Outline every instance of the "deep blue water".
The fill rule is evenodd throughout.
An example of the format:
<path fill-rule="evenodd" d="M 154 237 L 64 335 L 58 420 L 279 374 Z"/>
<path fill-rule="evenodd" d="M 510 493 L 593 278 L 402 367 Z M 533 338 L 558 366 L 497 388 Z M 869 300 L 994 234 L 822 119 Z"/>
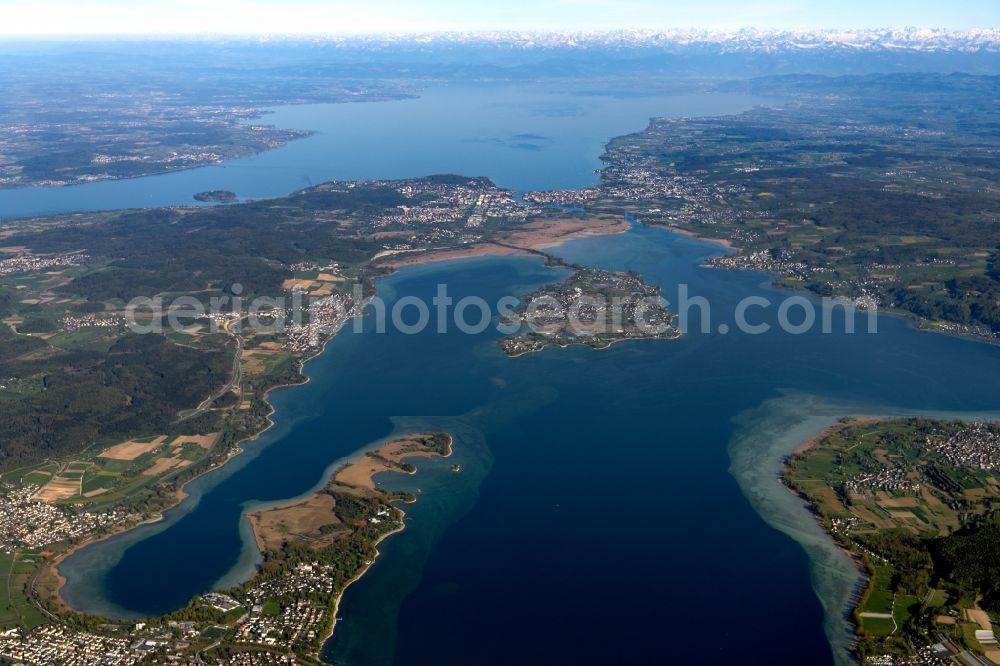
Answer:
<path fill-rule="evenodd" d="M 385 554 L 345 598 L 329 657 L 343 663 L 600 663 L 656 663 L 666 655 L 761 659 L 759 663 L 828 663 L 831 658 L 804 553 L 793 541 L 763 524 L 728 472 L 727 443 L 734 429 L 731 419 L 785 389 L 866 405 L 958 410 L 995 409 L 994 377 L 1000 370 L 1000 348 L 915 331 L 901 319 L 882 317 L 877 334 L 692 334 L 680 340 L 626 343 L 602 352 L 570 348 L 509 360 L 499 351 L 494 330 L 480 335 L 343 332 L 307 370 L 313 382 L 275 395 L 278 422 L 239 468 L 229 468 L 200 495 L 197 507 L 160 532 L 129 547 L 106 576 L 84 576 L 88 552 L 117 549 L 101 545 L 72 559 L 69 600 L 85 606 L 94 602 L 94 583 L 109 602 L 148 615 L 174 609 L 227 573 L 240 556 L 239 518 L 244 502 L 291 497 L 319 482 L 329 462 L 392 432 L 394 417 L 401 429 L 449 428 L 457 432 L 457 459 L 466 469 L 457 476 L 432 463 L 411 481 L 424 490 L 410 513 L 410 528 L 384 544 Z M 722 323 L 746 295 L 784 296 L 761 285 L 762 276 L 698 268 L 710 246 L 658 230 L 637 229 L 628 234 L 575 241 L 560 250 L 571 260 L 640 272 L 671 295 L 682 281 L 712 302 L 714 321 Z M 491 300 L 555 276 L 530 259 L 483 259 L 411 269 L 384 281 L 384 293 L 431 297 L 444 281 L 455 297 L 478 295 Z M 774 323 L 773 308 L 760 316 Z"/>
<path fill-rule="evenodd" d="M 345 595 L 337 630 L 325 653 L 330 660 L 346 664 L 668 663 L 679 656 L 710 662 L 825 664 L 833 660 L 805 552 L 796 542 L 765 524 L 730 474 L 727 446 L 740 426 L 732 420 L 789 391 L 864 409 L 990 410 L 998 407 L 993 378 L 1000 372 L 1000 348 L 915 331 L 901 319 L 881 317 L 877 334 L 789 334 L 692 333 L 678 340 L 623 343 L 605 351 L 573 348 L 508 359 L 499 351 L 496 332 L 403 334 L 345 330 L 306 369 L 313 382 L 274 394 L 276 425 L 232 463 L 190 485 L 191 497 L 162 522 L 82 550 L 64 564 L 67 601 L 80 608 L 117 615 L 157 614 L 181 606 L 193 595 L 237 580 L 254 567 L 240 515 L 248 506 L 297 496 L 320 484 L 331 463 L 393 432 L 434 428 L 456 433 L 455 460 L 422 462 L 418 476 L 385 478 L 385 484 L 419 489 L 421 499 L 408 509 L 407 530 L 386 541 L 372 570 Z M 638 228 L 627 234 L 576 240 L 555 251 L 576 262 L 639 271 L 673 301 L 681 282 L 712 303 L 713 329 L 730 321 L 737 300 L 753 294 L 778 299 L 788 295 L 765 287 L 766 276 L 700 268 L 712 246 L 658 230 Z M 531 258 L 489 258 L 410 268 L 379 283 L 384 298 L 412 295 L 430 298 L 444 281 L 455 298 L 473 294 L 491 301 L 559 277 Z M 754 314 L 774 323 L 775 307 Z M 454 461 L 463 464 L 460 475 L 447 470 Z"/>
<path fill-rule="evenodd" d="M 626 343 L 603 353 L 580 349 L 553 350 L 511 361 L 497 356 L 488 341 L 472 350 L 480 356 L 465 376 L 499 378 L 497 390 L 478 418 L 495 459 L 473 509 L 446 532 L 432 551 L 415 591 L 402 601 L 394 662 L 401 664 L 466 663 L 661 663 L 674 656 L 746 663 L 828 663 L 832 657 L 822 630 L 822 611 L 808 583 L 807 561 L 796 544 L 763 524 L 728 473 L 727 446 L 736 416 L 785 390 L 873 408 L 977 410 L 996 409 L 993 373 L 1000 369 L 1000 349 L 915 331 L 901 319 L 881 318 L 878 334 L 832 335 L 691 335 L 678 341 Z M 671 294 L 679 281 L 710 300 L 721 321 L 745 295 L 785 296 L 760 286 L 761 276 L 720 272 L 696 267 L 707 250 L 705 245 L 655 230 L 637 230 L 629 235 L 576 241 L 563 250 L 574 261 L 639 271 Z M 380 568 L 407 570 L 389 545 L 383 561 L 349 594 L 341 615 L 373 603 L 365 588 L 379 586 Z M 348 626 L 330 645 L 329 655 L 347 663 L 370 663 L 371 638 L 354 645 Z M 393 286 L 407 293 L 426 293 L 437 280 L 455 281 L 445 268 L 440 274 L 402 278 Z M 483 264 L 481 280 L 491 280 L 492 264 Z"/>

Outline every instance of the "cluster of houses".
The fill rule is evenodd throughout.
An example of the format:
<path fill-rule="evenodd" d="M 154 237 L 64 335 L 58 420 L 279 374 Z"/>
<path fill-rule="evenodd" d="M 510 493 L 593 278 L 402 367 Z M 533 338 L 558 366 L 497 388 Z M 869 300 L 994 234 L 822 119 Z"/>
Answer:
<path fill-rule="evenodd" d="M 196 622 L 171 622 L 165 627 L 161 625 L 148 626 L 143 621 L 126 628 L 108 625 L 117 635 L 101 634 L 79 630 L 60 624 L 43 625 L 27 632 L 16 628 L 0 632 L 0 663 L 29 664 L 40 666 L 129 666 L 141 664 L 172 664 L 178 666 L 205 664 L 198 656 L 191 657 L 191 641 L 199 636 L 199 631 Z M 268 661 L 246 663 L 295 663 L 278 661 L 272 655 Z"/>
<path fill-rule="evenodd" d="M 264 614 L 262 606 L 254 606 L 250 613 L 238 626 L 235 640 L 239 643 L 252 643 L 264 645 L 269 647 L 308 644 L 320 637 L 329 616 L 324 604 L 304 599 L 298 599 L 282 606 L 279 614 L 272 616 Z"/>
<path fill-rule="evenodd" d="M 328 600 L 334 589 L 334 575 L 330 566 L 313 563 L 299 563 L 294 570 L 284 576 L 256 581 L 247 591 L 245 603 L 252 610 L 238 622 L 236 643 L 255 643 L 268 646 L 312 643 L 328 625 L 329 617 L 327 606 Z M 278 613 L 268 612 L 267 604 L 279 599 L 295 600 L 282 604 Z"/>
<path fill-rule="evenodd" d="M 92 314 L 77 316 L 67 315 L 61 319 L 61 323 L 64 330 L 68 332 L 73 332 L 85 328 L 101 327 L 112 328 L 118 328 L 126 323 L 124 317 L 116 314 Z"/>
<path fill-rule="evenodd" d="M 862 522 L 856 517 L 852 516 L 847 518 L 832 518 L 830 521 L 830 531 L 837 535 L 848 536 Z"/>
<path fill-rule="evenodd" d="M 311 353 L 354 317 L 361 316 L 367 304 L 366 302 L 356 303 L 351 295 L 333 294 L 333 295 L 314 300 L 309 304 L 305 323 L 293 322 L 286 327 L 284 347 L 298 353 Z"/>
<path fill-rule="evenodd" d="M 331 262 L 325 265 L 321 265 L 313 262 L 299 262 L 288 266 L 294 272 L 304 272 L 317 271 L 338 276 L 341 275 L 341 269 L 339 264 L 335 262 Z"/>
<path fill-rule="evenodd" d="M 808 279 L 818 273 L 825 272 L 829 269 L 810 266 L 803 262 L 791 260 L 791 253 L 785 250 L 776 251 L 764 250 L 728 255 L 717 256 L 709 259 L 708 263 L 711 267 L 738 270 L 749 270 L 773 273 L 786 277 L 793 277 L 801 279 Z"/>
<path fill-rule="evenodd" d="M 277 654 L 268 652 L 252 651 L 245 651 L 232 654 L 225 658 L 220 659 L 215 662 L 223 666 L 294 666 L 303 662 L 296 660 L 295 654 Z"/>
<path fill-rule="evenodd" d="M 572 206 L 580 206 L 585 203 L 599 199 L 603 195 L 600 187 L 592 187 L 572 190 L 535 191 L 523 193 L 523 201 L 545 205 Z"/>
<path fill-rule="evenodd" d="M 6 259 L 0 259 L 0 277 L 17 273 L 22 273 L 50 268 L 75 266 L 80 265 L 88 260 L 89 256 L 81 252 L 76 252 L 47 256 L 39 256 L 25 253 Z"/>
<path fill-rule="evenodd" d="M 520 329 L 518 333 L 501 341 L 501 346 L 508 355 L 515 356 L 539 350 L 549 343 L 562 345 L 581 344 L 603 347 L 615 341 L 633 338 L 670 338 L 678 335 L 673 316 L 665 306 L 658 289 L 645 284 L 634 274 L 611 272 L 588 268 L 579 270 L 567 281 L 546 287 L 528 297 L 515 313 Z"/>
<path fill-rule="evenodd" d="M 643 145 L 626 142 L 612 142 L 603 158 L 607 165 L 602 171 L 602 193 L 605 198 L 639 202 L 677 200 L 682 203 L 678 208 L 677 221 L 697 221 L 703 223 L 716 211 L 736 212 L 730 205 L 721 207 L 717 205 L 731 200 L 731 196 L 745 193 L 743 185 L 709 183 L 695 176 L 681 175 L 661 164 L 662 156 L 658 151 L 648 152 Z"/>
<path fill-rule="evenodd" d="M 434 225 L 445 223 L 473 228 L 481 227 L 490 218 L 503 218 L 509 221 L 522 222 L 530 215 L 538 213 L 539 209 L 514 200 L 512 191 L 496 187 L 487 181 L 475 179 L 462 184 L 452 183 L 440 183 L 429 180 L 414 180 L 391 184 L 395 189 L 413 203 L 398 206 L 395 212 L 376 216 L 372 220 L 372 229 Z"/>
<path fill-rule="evenodd" d="M 956 663 L 952 658 L 952 653 L 941 643 L 919 647 L 913 656 L 907 657 L 892 655 L 878 655 L 870 656 L 865 659 L 865 666 L 952 666 Z M 970 653 L 964 653 L 970 659 L 974 659 Z M 961 663 L 966 663 L 964 659 Z"/>
<path fill-rule="evenodd" d="M 124 511 L 117 509 L 104 513 L 77 512 L 72 509 L 46 503 L 33 497 L 39 487 L 30 484 L 20 488 L 8 488 L 0 490 L 0 549 L 8 553 L 19 547 L 36 548 L 57 542 L 86 536 L 107 527 L 115 525 L 132 517 Z"/>
<path fill-rule="evenodd" d="M 856 495 L 879 490 L 894 492 L 914 492 L 920 489 L 920 483 L 910 475 L 906 469 L 895 467 L 890 467 L 874 472 L 867 472 L 859 474 L 846 481 L 844 485 L 845 491 L 850 495 Z"/>
<path fill-rule="evenodd" d="M 0 661 L 7 660 L 14 663 L 43 664 L 58 664 L 62 666 L 131 666 L 140 662 L 144 656 L 143 652 L 132 650 L 132 641 L 127 638 L 114 638 L 75 630 L 59 625 L 43 625 L 24 635 L 17 628 L 0 633 Z"/>
<path fill-rule="evenodd" d="M 982 422 L 972 422 L 962 428 L 955 434 L 941 441 L 932 441 L 928 438 L 928 444 L 949 463 L 956 466 L 985 470 L 993 470 L 1000 467 L 1000 434 L 992 427 Z"/>

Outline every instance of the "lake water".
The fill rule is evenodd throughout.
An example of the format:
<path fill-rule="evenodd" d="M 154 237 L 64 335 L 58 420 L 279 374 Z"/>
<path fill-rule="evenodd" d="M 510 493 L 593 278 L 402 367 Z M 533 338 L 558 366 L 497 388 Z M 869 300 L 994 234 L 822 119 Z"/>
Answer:
<path fill-rule="evenodd" d="M 394 433 L 445 428 L 456 437 L 455 459 L 421 461 L 416 477 L 388 476 L 384 484 L 419 490 L 419 502 L 407 508 L 407 529 L 387 540 L 370 572 L 346 593 L 326 658 L 340 664 L 666 663 L 684 657 L 706 662 L 820 664 L 847 661 L 844 604 L 859 578 L 800 504 L 775 479 L 777 461 L 789 448 L 841 413 L 984 412 L 998 408 L 994 378 L 1000 370 L 1000 348 L 915 331 L 903 320 L 880 316 L 877 334 L 745 334 L 716 332 L 744 296 L 784 297 L 762 275 L 717 271 L 700 266 L 716 247 L 657 229 L 636 228 L 625 234 L 576 240 L 554 251 L 574 262 L 641 273 L 673 300 L 680 283 L 712 303 L 713 333 L 692 333 L 678 340 L 623 343 L 605 351 L 571 348 L 509 359 L 499 350 L 496 331 L 411 334 L 343 331 L 306 369 L 311 383 L 274 393 L 275 425 L 231 464 L 190 484 L 190 497 L 161 522 L 81 550 L 63 564 L 67 600 L 77 608 L 122 617 L 161 613 L 183 605 L 194 594 L 239 581 L 258 561 L 241 514 L 250 508 L 308 493 L 344 457 Z M 588 185 L 603 140 L 642 127 L 650 114 L 726 112 L 753 102 L 725 97 L 620 99 L 489 89 L 420 100 L 324 109 L 362 123 L 345 154 L 306 155 L 273 173 L 286 190 L 298 186 L 291 172 L 319 177 L 390 177 L 446 171 L 485 174 L 515 189 Z M 379 282 L 383 298 L 429 297 L 445 282 L 454 298 L 475 294 L 491 302 L 558 278 L 559 274 L 528 258 L 483 258 L 409 268 Z M 226 187 L 248 197 L 285 192 L 239 188 L 211 179 L 191 182 L 184 192 Z M 514 146 L 514 135 L 549 136 L 537 150 Z M 156 197 L 172 197 L 176 174 L 146 181 L 172 183 Z M 474 143 L 442 137 L 450 134 L 498 138 Z M 287 152 L 328 140 L 322 135 L 282 149 Z M 125 203 L 138 180 L 119 184 Z M 760 320 L 775 323 L 775 308 L 758 311 Z M 382 154 L 352 153 L 367 142 Z M 360 161 L 347 167 L 339 161 L 348 152 Z M 564 103 L 577 111 L 558 116 Z M 309 113 L 303 106 L 281 114 Z"/>
<path fill-rule="evenodd" d="M 580 187 L 596 183 L 603 145 L 612 137 L 644 129 L 650 117 L 735 113 L 767 100 L 732 94 L 698 94 L 631 96 L 588 94 L 502 86 L 435 88 L 414 99 L 374 103 L 322 104 L 277 107 L 258 120 L 284 128 L 312 130 L 315 134 L 275 150 L 218 165 L 128 180 L 94 182 L 70 187 L 0 190 L 0 217 L 17 217 L 45 213 L 194 204 L 193 195 L 206 190 L 230 190 L 245 199 L 276 197 L 328 180 L 402 178 L 444 173 L 491 177 L 498 185 L 521 191 L 540 188 Z"/>

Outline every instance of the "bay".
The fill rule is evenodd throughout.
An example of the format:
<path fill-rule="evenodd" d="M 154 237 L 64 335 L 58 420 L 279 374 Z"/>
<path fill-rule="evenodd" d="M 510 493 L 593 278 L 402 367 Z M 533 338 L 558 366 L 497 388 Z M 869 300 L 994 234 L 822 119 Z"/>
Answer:
<path fill-rule="evenodd" d="M 731 325 L 735 304 L 745 297 L 784 298 L 764 275 L 710 270 L 701 264 L 719 248 L 660 230 L 636 228 L 624 235 L 579 239 L 554 250 L 573 262 L 641 273 L 674 301 L 680 284 L 712 303 L 712 328 L 671 341 L 628 342 L 600 351 L 570 347 L 509 360 L 497 346 L 498 333 L 376 333 L 368 320 L 360 332 L 345 330 L 305 369 L 312 382 L 274 393 L 275 425 L 233 462 L 189 485 L 190 497 L 161 522 L 83 549 L 63 563 L 66 599 L 76 607 L 117 617 L 139 617 L 175 609 L 195 594 L 237 582 L 251 573 L 258 559 L 242 515 L 246 510 L 309 493 L 342 459 L 395 433 L 444 428 L 456 436 L 455 460 L 421 462 L 418 476 L 383 480 L 418 492 L 419 502 L 408 508 L 407 529 L 385 541 L 375 566 L 345 594 L 337 630 L 323 654 L 340 664 L 523 663 L 662 663 L 669 658 L 797 663 L 846 663 L 843 597 L 858 575 L 830 541 L 810 530 L 808 513 L 778 486 L 774 466 L 782 451 L 842 413 L 989 412 L 997 408 L 993 379 L 1000 368 L 1000 348 L 917 331 L 900 318 L 879 317 L 878 333 L 844 334 L 842 320 L 834 320 L 833 333 L 748 335 Z M 387 118 L 355 132 L 369 141 L 372 173 L 387 178 L 445 171 L 488 175 L 517 190 L 592 184 L 601 144 L 615 134 L 642 129 L 646 115 L 670 115 L 661 99 L 603 101 L 584 131 L 547 143 L 573 115 L 547 120 L 566 100 L 552 99 L 549 115 L 505 88 L 492 103 L 457 99 L 427 108 L 427 117 L 407 111 L 410 101 L 350 106 L 349 111 L 384 109 L 404 131 Z M 558 274 L 527 258 L 483 258 L 409 268 L 378 283 L 383 298 L 431 297 L 443 282 L 456 299 L 472 294 L 493 302 L 558 278 Z M 243 197 L 283 193 L 314 178 L 309 163 L 366 178 L 364 149 L 299 158 L 273 170 L 276 191 L 227 187 L 223 181 L 204 179 L 163 195 L 165 199 L 204 189 L 234 189 Z M 705 98 L 701 112 L 726 112 L 728 105 Z M 759 311 L 760 320 L 776 324 L 774 307 Z M 439 136 L 450 131 L 460 138 L 442 148 Z M 593 98 L 574 95 L 575 102 L 589 109 Z M 262 157 L 307 145 L 313 137 Z M 473 121 L 465 109 L 479 105 L 480 113 Z"/>

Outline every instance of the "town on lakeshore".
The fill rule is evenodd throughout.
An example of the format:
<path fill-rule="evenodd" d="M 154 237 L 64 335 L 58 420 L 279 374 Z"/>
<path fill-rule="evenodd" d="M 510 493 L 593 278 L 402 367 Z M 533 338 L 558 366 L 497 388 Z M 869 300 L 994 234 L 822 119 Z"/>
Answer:
<path fill-rule="evenodd" d="M 905 319 L 918 337 L 988 351 L 1000 336 L 1000 30 L 928 28 L 652 30 L 664 8 L 639 0 L 627 9 L 644 28 L 611 31 L 609 14 L 596 31 L 401 30 L 381 25 L 399 6 L 350 35 L 320 36 L 352 23 L 355 10 L 326 14 L 317 3 L 169 3 L 155 29 L 170 32 L 174 10 L 199 27 L 198 37 L 133 39 L 84 30 L 84 38 L 36 39 L 31 14 L 74 28 L 116 3 L 17 3 L 0 22 L 0 438 L 0 665 L 69 666 L 326 664 L 352 600 L 393 559 L 379 553 L 417 537 L 421 509 L 438 509 L 443 477 L 493 500 L 494 521 L 465 521 L 500 535 L 527 514 L 566 548 L 559 565 L 600 539 L 631 558 L 646 547 L 654 519 L 672 550 L 688 545 L 705 571 L 661 562 L 637 572 L 670 576 L 677 596 L 634 606 L 649 617 L 605 638 L 615 651 L 637 642 L 645 663 L 859 663 L 865 666 L 1000 666 L 1000 423 L 959 410 L 947 417 L 859 417 L 837 411 L 838 421 L 789 454 L 765 481 L 860 581 L 848 608 L 834 608 L 808 579 L 807 542 L 787 541 L 783 556 L 803 566 L 766 607 L 786 614 L 727 617 L 715 607 L 736 577 L 719 559 L 724 510 L 756 508 L 751 492 L 736 490 L 725 447 L 744 425 L 739 416 L 665 400 L 664 387 L 704 386 L 753 416 L 747 386 L 787 352 L 777 342 L 744 374 L 688 362 L 687 374 L 649 373 L 648 349 L 683 362 L 721 353 L 719 337 L 689 336 L 662 293 L 675 277 L 745 278 L 808 302 L 825 298 Z M 171 525 L 199 507 L 203 487 L 262 460 L 252 444 L 267 430 L 284 437 L 279 388 L 293 401 L 310 360 L 370 329 L 401 275 L 433 275 L 433 263 L 495 271 L 514 307 L 483 315 L 489 325 L 470 357 L 490 371 L 480 391 L 463 382 L 472 372 L 450 337 L 440 358 L 406 349 L 392 365 L 440 380 L 445 358 L 460 370 L 428 391 L 383 369 L 342 373 L 350 403 L 363 379 L 377 383 L 376 404 L 391 384 L 434 405 L 425 412 L 362 414 L 381 434 L 338 421 L 321 435 L 354 453 L 310 459 L 311 490 L 240 498 L 230 516 L 246 548 L 226 578 L 198 587 L 191 567 L 169 612 L 105 617 L 73 601 L 73 560 Z M 624 383 L 594 382 L 593 414 L 568 412 L 574 421 L 614 426 L 590 452 L 578 441 L 529 475 L 486 445 L 472 454 L 462 423 L 496 418 L 534 453 L 558 451 L 528 419 L 565 385 L 508 381 L 502 372 L 580 364 L 592 376 L 604 361 L 634 363 L 625 378 L 654 401 L 640 405 Z M 569 567 L 545 594 L 546 633 L 567 663 L 609 663 L 594 647 L 598 633 L 560 620 L 573 590 L 587 595 L 579 605 L 604 624 L 628 604 L 601 608 L 599 587 L 640 595 L 606 556 L 582 575 Z M 972 407 L 954 387 L 982 369 L 947 359 L 953 396 L 915 354 L 878 357 L 874 377 L 891 370 L 938 390 L 916 405 L 893 408 L 892 388 L 870 381 L 841 385 L 818 371 L 813 392 L 870 389 L 892 415 L 991 406 L 990 390 Z M 702 501 L 671 502 L 671 518 L 695 516 L 706 528 L 681 531 L 655 511 L 660 497 L 614 504 L 626 484 L 659 492 L 676 471 L 701 483 Z M 525 627 L 512 582 L 530 566 L 504 553 L 513 568 L 497 572 L 472 560 L 512 602 L 494 638 L 536 663 L 534 646 L 520 647 L 517 626 Z M 374 131 L 350 126 L 327 145 L 309 119 L 334 107 L 372 115 Z M 576 258 L 591 243 L 626 253 L 655 235 L 663 241 L 652 258 L 681 268 L 664 279 L 643 256 Z M 603 4 L 539 2 L 530 8 L 508 3 L 523 21 L 553 13 L 582 22 Z M 517 395 L 510 410 L 471 401 L 451 413 L 439 404 L 444 383 L 463 393 Z M 645 412 L 678 455 L 663 465 L 644 464 L 642 453 L 658 443 L 630 425 Z M 566 494 L 600 499 L 585 527 L 570 535 Z M 759 5 L 712 0 L 698 13 L 771 18 Z M 454 608 L 482 598 L 450 580 L 427 586 Z M 815 610 L 817 638 L 799 640 L 785 625 L 800 607 Z M 699 418 L 688 436 L 675 433 L 669 412 L 686 409 Z M 239 33 L 265 5 L 277 11 L 253 38 Z M 298 36 L 278 34 L 307 9 L 321 15 Z M 712 448 L 715 478 L 680 455 Z M 713 594 L 681 592 L 681 578 L 712 577 Z M 394 649 L 397 632 L 372 628 L 362 639 Z M 845 375 L 862 366 L 851 339 L 842 338 Z M 496 519 L 517 495 L 531 503 L 505 525 Z M 739 528 L 773 538 L 770 521 L 739 518 Z M 773 554 L 736 548 L 733 555 L 761 568 Z M 663 621 L 654 605 L 684 607 L 684 624 Z M 804 354 L 787 363 L 805 375 L 818 363 Z M 582 173 L 543 159 L 561 149 Z M 728 639 L 752 620 L 756 643 Z M 140 2 L 114 18 L 126 22 L 150 11 Z M 605 473 L 617 455 L 632 463 L 618 477 Z M 711 627 L 715 644 L 693 639 L 695 624 Z M 573 467 L 575 455 L 593 454 L 599 469 Z M 513 487 L 505 502 L 488 495 L 491 483 Z M 467 660 L 500 663 L 485 645 Z M 505 174 L 490 167 L 501 153 L 515 165 Z M 422 20 L 436 14 L 433 3 L 412 3 Z M 1000 20 L 976 2 L 977 21 Z M 890 12 L 909 26 L 915 8 Z M 415 560 L 407 584 L 425 574 Z M 436 107 L 413 104 L 435 94 Z"/>
<path fill-rule="evenodd" d="M 76 615 L 52 596 L 59 583 L 53 564 L 57 552 L 134 523 L 142 517 L 113 510 L 98 514 L 84 512 L 38 499 L 38 488 L 28 487 L 5 494 L 0 532 L 9 550 L 0 555 L 0 561 L 8 570 L 8 603 L 0 611 L 5 622 L 15 621 L 15 627 L 0 632 L 0 657 L 14 662 L 125 665 L 151 663 L 197 664 L 204 652 L 211 652 L 214 664 L 315 664 L 322 644 L 333 630 L 340 594 L 376 559 L 378 542 L 403 527 L 403 513 L 396 503 L 416 501 L 414 494 L 380 489 L 374 476 L 389 471 L 416 474 L 415 459 L 451 455 L 453 440 L 446 432 L 400 436 L 338 468 L 325 488 L 304 501 L 254 512 L 249 515 L 264 560 L 259 572 L 239 588 L 204 594 L 182 609 L 163 617 L 124 624 Z M 172 448 L 164 441 L 118 445 L 101 454 L 111 459 L 135 461 L 151 451 Z M 10 585 L 23 587 L 11 595 Z M 146 471 L 163 466 L 158 460 Z"/>

